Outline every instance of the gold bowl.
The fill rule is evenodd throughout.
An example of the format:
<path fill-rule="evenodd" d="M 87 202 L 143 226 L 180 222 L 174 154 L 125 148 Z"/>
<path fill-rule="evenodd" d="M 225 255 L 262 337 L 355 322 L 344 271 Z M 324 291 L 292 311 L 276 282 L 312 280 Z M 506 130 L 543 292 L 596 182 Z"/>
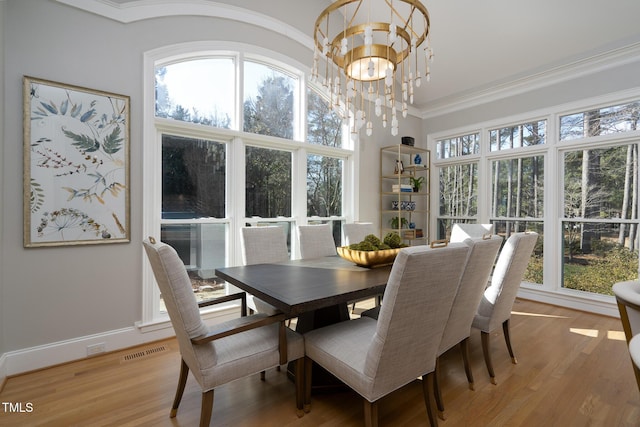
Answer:
<path fill-rule="evenodd" d="M 392 264 L 401 248 L 370 251 L 365 251 L 353 250 L 346 246 L 337 247 L 338 255 L 343 258 L 356 264 L 356 265 L 370 268 L 375 267 Z"/>

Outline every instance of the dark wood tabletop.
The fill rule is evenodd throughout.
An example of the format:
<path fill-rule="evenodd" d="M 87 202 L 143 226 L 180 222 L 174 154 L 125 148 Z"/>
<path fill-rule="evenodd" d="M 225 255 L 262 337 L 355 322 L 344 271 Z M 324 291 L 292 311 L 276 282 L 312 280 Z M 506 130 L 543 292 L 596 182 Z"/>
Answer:
<path fill-rule="evenodd" d="M 359 267 L 337 256 L 312 259 L 291 261 L 275 264 L 260 264 L 216 269 L 216 276 L 222 279 L 274 306 L 290 317 L 298 316 L 303 313 L 362 299 L 383 293 L 391 270 L 391 266 L 372 268 Z"/>

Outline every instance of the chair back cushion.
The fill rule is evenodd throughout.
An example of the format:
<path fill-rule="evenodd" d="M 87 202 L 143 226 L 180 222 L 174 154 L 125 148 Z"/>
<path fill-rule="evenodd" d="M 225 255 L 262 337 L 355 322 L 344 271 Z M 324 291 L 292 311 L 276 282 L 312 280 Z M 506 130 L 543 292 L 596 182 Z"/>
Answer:
<path fill-rule="evenodd" d="M 363 241 L 366 236 L 370 234 L 376 235 L 377 231 L 375 227 L 372 223 L 347 223 L 343 225 L 343 231 L 345 239 L 345 246 Z"/>
<path fill-rule="evenodd" d="M 492 331 L 510 318 L 512 307 L 538 237 L 538 233 L 532 232 L 513 233 L 507 240 L 500 253 L 492 277 L 491 284 L 485 291 L 477 311 L 473 326 L 486 332 Z"/>
<path fill-rule="evenodd" d="M 627 342 L 629 342 L 633 336 L 640 334 L 640 281 L 637 280 L 614 283 L 613 287 L 613 291 L 616 297 Z"/>
<path fill-rule="evenodd" d="M 198 359 L 191 343 L 190 339 L 207 334 L 208 329 L 202 320 L 189 276 L 182 261 L 173 247 L 161 242 L 144 239 L 143 244 L 146 252 L 177 338 L 183 358 L 195 375 L 199 375 L 200 370 L 204 367 L 215 364 L 216 357 L 214 345 L 205 345 L 199 347 L 208 347 L 205 351 L 208 360 L 204 361 Z"/>
<path fill-rule="evenodd" d="M 323 224 L 319 225 L 304 225 L 298 226 L 298 234 L 300 247 L 301 257 L 303 259 L 320 258 L 320 257 L 336 255 L 336 247 L 330 224 Z"/>
<path fill-rule="evenodd" d="M 284 228 L 279 226 L 261 226 L 259 227 L 246 227 L 241 229 L 243 260 L 245 265 L 282 262 L 290 259 L 286 241 L 286 236 Z"/>
<path fill-rule="evenodd" d="M 373 387 L 371 396 L 376 397 L 387 393 L 408 383 L 417 377 L 434 371 L 436 355 L 462 273 L 470 246 L 462 243 L 455 243 L 443 248 L 431 248 L 427 246 L 416 246 L 402 249 L 393 264 L 373 338 L 367 354 L 363 370 L 365 375 L 373 379 Z"/>
<path fill-rule="evenodd" d="M 467 239 L 463 242 L 470 247 L 463 274 L 453 304 L 440 346 L 439 355 L 456 345 L 469 336 L 472 323 L 495 262 L 497 254 L 503 241 L 502 236 L 494 235 L 489 238 Z"/>
<path fill-rule="evenodd" d="M 458 242 L 463 242 L 465 239 L 470 238 L 474 239 L 477 238 L 482 238 L 484 235 L 493 233 L 493 224 L 476 224 L 458 223 L 454 223 L 452 229 L 450 239 L 449 239 L 451 243 Z"/>

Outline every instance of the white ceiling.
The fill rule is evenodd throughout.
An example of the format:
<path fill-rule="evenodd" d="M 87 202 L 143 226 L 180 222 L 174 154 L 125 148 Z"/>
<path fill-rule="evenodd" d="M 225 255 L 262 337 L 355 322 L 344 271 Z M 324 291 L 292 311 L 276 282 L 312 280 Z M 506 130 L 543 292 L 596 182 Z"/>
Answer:
<path fill-rule="evenodd" d="M 431 15 L 431 44 L 435 53 L 431 82 L 422 86 L 416 94 L 414 107 L 423 112 L 484 94 L 494 89 L 507 87 L 517 82 L 529 81 L 558 73 L 569 68 L 582 67 L 612 55 L 619 59 L 640 54 L 640 0 L 422 0 Z M 190 3 L 200 6 L 206 4 L 235 3 L 225 0 L 190 0 L 186 1 L 156 0 L 83 0 L 81 4 L 76 0 L 57 0 L 107 15 L 111 8 L 120 16 L 134 5 L 152 5 L 156 9 L 180 3 L 180 7 Z M 321 4 L 319 10 L 331 1 L 325 0 L 305 0 L 297 2 L 303 7 L 311 1 Z M 257 1 L 263 14 L 270 2 Z M 249 7 L 253 2 L 243 0 L 240 7 Z M 306 34 L 311 37 L 313 29 L 310 25 Z M 100 7 L 82 7 L 92 3 Z"/>

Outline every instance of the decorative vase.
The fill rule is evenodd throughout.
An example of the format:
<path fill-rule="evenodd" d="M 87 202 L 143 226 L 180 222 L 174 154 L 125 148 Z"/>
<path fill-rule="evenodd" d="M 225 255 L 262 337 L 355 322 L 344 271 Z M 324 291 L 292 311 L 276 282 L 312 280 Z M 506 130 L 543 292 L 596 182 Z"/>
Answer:
<path fill-rule="evenodd" d="M 418 154 L 416 154 L 414 159 L 414 163 L 417 165 L 420 165 L 422 160 L 420 155 Z"/>

